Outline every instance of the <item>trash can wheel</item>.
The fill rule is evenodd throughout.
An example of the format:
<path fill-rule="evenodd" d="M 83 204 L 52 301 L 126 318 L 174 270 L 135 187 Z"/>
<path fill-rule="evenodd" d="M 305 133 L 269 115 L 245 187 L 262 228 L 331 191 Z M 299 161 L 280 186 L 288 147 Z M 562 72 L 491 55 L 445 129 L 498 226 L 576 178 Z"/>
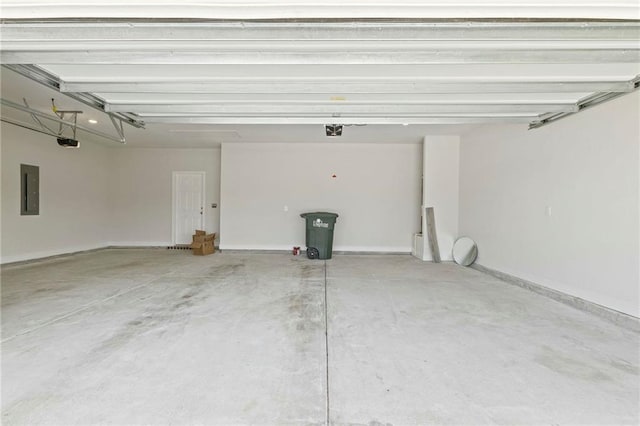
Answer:
<path fill-rule="evenodd" d="M 308 259 L 315 259 L 319 258 L 319 250 L 316 248 L 312 247 L 308 247 L 306 251 Z"/>

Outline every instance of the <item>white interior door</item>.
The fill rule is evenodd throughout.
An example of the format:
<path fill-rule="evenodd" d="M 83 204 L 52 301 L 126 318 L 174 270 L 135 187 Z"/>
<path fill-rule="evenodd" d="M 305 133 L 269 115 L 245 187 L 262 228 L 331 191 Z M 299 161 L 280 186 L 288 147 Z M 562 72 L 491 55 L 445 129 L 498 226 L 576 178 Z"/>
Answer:
<path fill-rule="evenodd" d="M 196 229 L 204 229 L 204 212 L 205 194 L 204 190 L 205 176 L 205 172 L 173 172 L 173 244 L 190 244 L 192 241 L 192 235 Z"/>

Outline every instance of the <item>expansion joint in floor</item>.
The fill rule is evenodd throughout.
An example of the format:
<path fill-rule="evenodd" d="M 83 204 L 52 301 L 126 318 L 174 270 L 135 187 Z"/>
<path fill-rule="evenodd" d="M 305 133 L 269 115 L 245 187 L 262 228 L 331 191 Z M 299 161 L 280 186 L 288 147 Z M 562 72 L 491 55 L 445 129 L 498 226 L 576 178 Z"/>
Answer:
<path fill-rule="evenodd" d="M 330 426 L 330 405 L 329 382 L 329 351 L 328 328 L 328 310 L 327 287 L 327 263 L 325 259 L 324 264 L 324 307 L 325 329 L 325 334 L 326 368 L 326 424 Z"/>

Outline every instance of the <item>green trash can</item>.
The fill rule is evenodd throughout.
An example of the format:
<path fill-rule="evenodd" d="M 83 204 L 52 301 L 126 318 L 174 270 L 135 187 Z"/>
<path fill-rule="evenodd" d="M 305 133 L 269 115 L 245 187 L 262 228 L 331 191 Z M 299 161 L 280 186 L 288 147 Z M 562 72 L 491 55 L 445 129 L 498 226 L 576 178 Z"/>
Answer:
<path fill-rule="evenodd" d="M 338 214 L 327 212 L 312 212 L 299 215 L 306 220 L 306 235 L 307 257 L 311 259 L 331 259 L 332 255 L 333 237 L 334 227 Z"/>

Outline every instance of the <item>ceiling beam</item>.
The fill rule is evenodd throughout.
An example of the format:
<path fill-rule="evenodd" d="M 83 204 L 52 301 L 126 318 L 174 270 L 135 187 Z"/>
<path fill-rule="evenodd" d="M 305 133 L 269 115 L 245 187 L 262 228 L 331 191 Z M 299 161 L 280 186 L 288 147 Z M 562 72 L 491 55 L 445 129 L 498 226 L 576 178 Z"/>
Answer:
<path fill-rule="evenodd" d="M 104 93 L 100 95 L 112 106 L 141 104 L 142 105 L 188 105 L 243 104 L 333 104 L 337 103 L 354 104 L 390 104 L 469 105 L 541 104 L 551 104 L 558 105 L 574 103 L 589 93 L 537 93 L 533 94 L 521 93 L 477 94 L 472 95 L 464 94 L 384 93 L 369 94 L 365 93 L 351 94 L 347 96 L 333 96 L 325 94 L 297 94 L 277 93 L 255 94 L 238 93 L 219 95 L 204 93 L 200 94 L 160 93 Z"/>
<path fill-rule="evenodd" d="M 347 114 L 378 114 L 382 113 L 407 114 L 456 113 L 498 113 L 525 112 L 533 115 L 551 111 L 558 112 L 577 112 L 578 108 L 575 103 L 567 104 L 439 104 L 432 105 L 426 104 L 395 104 L 391 103 L 377 104 L 370 103 L 354 104 L 349 104 L 341 102 L 330 102 L 321 104 L 269 104 L 265 103 L 257 104 L 209 104 L 187 105 L 176 104 L 172 105 L 142 104 L 107 104 L 105 110 L 109 112 L 134 112 L 141 116 L 157 114 L 187 114 L 204 115 L 233 114 L 241 115 L 248 114 L 277 114 L 281 115 L 300 114 L 330 114 L 334 113 Z"/>
<path fill-rule="evenodd" d="M 538 118 L 534 116 L 496 117 L 398 117 L 377 116 L 375 117 L 367 116 L 339 117 L 292 117 L 248 116 L 208 117 L 198 117 L 187 116 L 183 117 L 148 117 L 147 122 L 152 123 L 181 124 L 317 124 L 321 125 L 334 123 L 346 125 L 351 124 L 355 125 L 362 124 L 394 124 L 403 125 L 407 124 L 424 125 L 447 124 L 475 124 L 498 123 L 529 123 Z"/>
<path fill-rule="evenodd" d="M 307 39 L 299 40 L 280 40 L 271 38 L 259 40 L 209 39 L 161 40 L 110 40 L 80 39 L 74 38 L 58 40 L 47 39 L 25 40 L 3 40 L 2 50 L 6 52 L 49 52 L 62 54 L 80 52 L 86 55 L 96 55 L 102 52 L 144 52 L 171 53 L 176 51 L 202 53 L 257 53 L 261 54 L 276 53 L 305 54 L 322 53 L 344 54 L 359 53 L 436 52 L 453 52 L 470 50 L 493 51 L 528 51 L 532 50 L 547 51 L 585 50 L 589 51 L 640 50 L 640 39 L 620 39 L 610 40 L 602 39 L 572 40 L 546 38 L 538 40 L 517 39 L 487 40 L 458 39 L 440 40 L 429 40 L 409 39 L 391 40 L 381 36 L 378 40 L 344 39 L 339 38 L 328 40 Z"/>
<path fill-rule="evenodd" d="M 192 81 L 170 80 L 149 82 L 123 81 L 60 81 L 60 91 L 64 93 L 77 92 L 110 93 L 197 93 L 223 94 L 250 93 L 324 94 L 375 93 L 422 93 L 429 94 L 470 93 L 547 93 L 570 92 L 576 93 L 587 92 L 630 92 L 634 86 L 628 81 L 613 80 L 609 81 L 594 80 L 590 81 L 565 81 L 541 80 L 501 81 L 497 79 L 485 79 L 475 78 L 471 80 L 460 78 L 456 81 L 444 79 L 423 81 L 419 78 L 387 79 L 342 79 L 334 78 L 328 81 L 319 78 L 302 80 L 293 78 L 268 79 L 262 78 L 236 80 L 227 78 L 210 81 Z"/>
<path fill-rule="evenodd" d="M 48 43 L 71 40 L 78 41 L 115 40 L 135 42 L 140 41 L 153 41 L 206 40 L 210 41 L 231 40 L 257 41 L 262 40 L 316 40 L 320 41 L 335 40 L 450 40 L 593 40 L 637 40 L 640 23 L 636 21 L 595 21 L 591 20 L 537 22 L 533 20 L 521 21 L 471 21 L 467 20 L 423 21 L 415 19 L 411 21 L 351 21 L 321 22 L 312 21 L 266 22 L 155 21 L 151 20 L 141 21 L 131 20 L 123 21 L 95 21 L 37 22 L 21 21 L 14 23 L 4 21 L 2 27 L 3 41 L 41 41 Z"/>
<path fill-rule="evenodd" d="M 325 64 L 329 65 L 356 64 L 376 65 L 393 64 L 417 65 L 424 64 L 498 64 L 502 63 L 533 64 L 553 63 L 560 64 L 574 64 L 607 62 L 620 63 L 634 63 L 638 61 L 639 49 L 596 49 L 569 50 L 563 49 L 531 50 L 524 47 L 498 50 L 480 49 L 463 49 L 443 50 L 437 49 L 413 51 L 376 51 L 364 52 L 358 51 L 310 52 L 301 50 L 294 52 L 251 52 L 171 51 L 133 51 L 129 50 L 115 51 L 43 51 L 39 50 L 25 51 L 17 51 L 3 50 L 0 55 L 0 61 L 5 64 L 93 64 L 97 65 L 118 63 L 123 64 L 146 65 L 180 64 L 193 65 L 290 65 Z"/>

